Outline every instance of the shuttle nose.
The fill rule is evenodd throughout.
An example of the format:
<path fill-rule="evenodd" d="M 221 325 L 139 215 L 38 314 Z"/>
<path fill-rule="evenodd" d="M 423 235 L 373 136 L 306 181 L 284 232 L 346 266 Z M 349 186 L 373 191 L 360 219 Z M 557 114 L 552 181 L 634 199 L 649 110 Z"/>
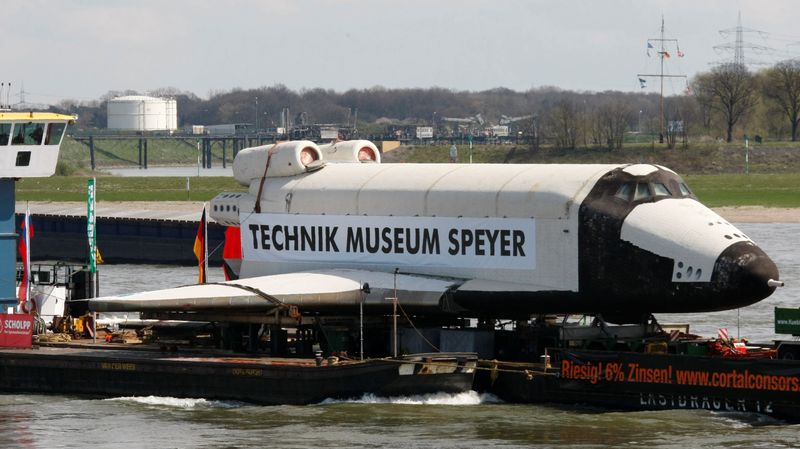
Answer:
<path fill-rule="evenodd" d="M 717 259 L 712 277 L 712 283 L 718 291 L 719 299 L 727 303 L 732 307 L 741 307 L 755 303 L 771 295 L 781 283 L 777 281 L 779 277 L 777 266 L 759 247 L 750 241 L 735 243 L 724 250 Z"/>

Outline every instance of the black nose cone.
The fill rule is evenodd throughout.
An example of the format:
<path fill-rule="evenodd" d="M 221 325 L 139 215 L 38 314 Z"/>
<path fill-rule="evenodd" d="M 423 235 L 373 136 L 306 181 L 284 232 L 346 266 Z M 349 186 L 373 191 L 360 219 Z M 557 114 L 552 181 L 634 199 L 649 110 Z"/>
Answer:
<path fill-rule="evenodd" d="M 720 300 L 728 304 L 729 308 L 746 306 L 757 302 L 774 293 L 776 286 L 770 285 L 769 280 L 779 280 L 778 270 L 775 264 L 759 247 L 751 242 L 738 242 L 725 249 L 717 259 L 712 276 L 711 282 Z"/>

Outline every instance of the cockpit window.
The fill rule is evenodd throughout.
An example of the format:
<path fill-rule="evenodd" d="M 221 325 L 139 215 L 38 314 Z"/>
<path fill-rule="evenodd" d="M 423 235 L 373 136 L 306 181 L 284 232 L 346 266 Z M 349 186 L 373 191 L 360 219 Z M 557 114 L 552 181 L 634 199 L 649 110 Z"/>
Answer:
<path fill-rule="evenodd" d="M 60 144 L 66 125 L 65 123 L 50 123 L 47 127 L 47 131 L 45 137 L 44 145 L 56 145 Z"/>
<path fill-rule="evenodd" d="M 14 136 L 11 144 L 18 145 L 20 144 L 25 145 L 41 145 L 44 132 L 45 125 L 42 123 L 34 123 L 31 122 L 27 123 L 15 123 L 13 131 Z"/>
<path fill-rule="evenodd" d="M 0 123 L 0 145 L 7 145 L 10 139 L 9 138 L 11 131 L 11 124 L 9 123 L 5 123 L 7 124 Z"/>
<path fill-rule="evenodd" d="M 669 196 L 671 195 L 669 191 L 665 185 L 661 183 L 653 183 L 653 187 L 655 195 L 656 196 Z"/>
<path fill-rule="evenodd" d="M 684 197 L 693 195 L 683 181 L 668 179 L 669 184 L 662 179 L 654 179 L 640 178 L 636 181 L 631 181 L 620 184 L 614 194 L 615 197 L 623 201 L 632 202 L 657 201 L 666 197 Z"/>
<path fill-rule="evenodd" d="M 634 201 L 647 198 L 651 196 L 650 188 L 648 183 L 637 183 L 634 197 Z"/>
<path fill-rule="evenodd" d="M 630 183 L 626 183 L 621 185 L 617 191 L 614 196 L 621 199 L 626 201 L 630 201 L 633 195 L 633 185 Z"/>

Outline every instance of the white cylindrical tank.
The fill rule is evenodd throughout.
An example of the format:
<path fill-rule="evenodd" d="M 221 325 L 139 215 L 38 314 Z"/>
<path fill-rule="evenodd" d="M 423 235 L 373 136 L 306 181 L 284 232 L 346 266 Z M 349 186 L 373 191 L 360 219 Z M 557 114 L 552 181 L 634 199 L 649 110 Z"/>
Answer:
<path fill-rule="evenodd" d="M 177 105 L 174 99 L 159 98 L 146 96 L 124 96 L 109 100 L 107 105 L 108 129 L 143 131 L 177 131 Z"/>
<path fill-rule="evenodd" d="M 319 148 L 324 155 L 326 161 L 339 162 L 375 162 L 380 163 L 380 153 L 377 147 L 371 142 L 367 140 L 350 140 L 320 145 Z"/>
<path fill-rule="evenodd" d="M 323 160 L 322 153 L 315 143 L 308 141 L 291 141 L 243 149 L 237 155 L 234 161 L 233 172 L 235 179 L 242 185 L 249 186 L 251 182 L 264 176 L 266 165 L 269 159 L 269 167 L 266 171 L 266 177 L 282 177 L 298 175 L 320 167 Z"/>

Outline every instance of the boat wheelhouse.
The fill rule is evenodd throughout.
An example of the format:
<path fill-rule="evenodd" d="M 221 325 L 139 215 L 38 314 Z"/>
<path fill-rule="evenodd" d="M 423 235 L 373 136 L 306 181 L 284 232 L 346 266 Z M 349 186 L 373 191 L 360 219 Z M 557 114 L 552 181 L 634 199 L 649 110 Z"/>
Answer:
<path fill-rule="evenodd" d="M 60 144 L 64 136 L 67 125 L 75 120 L 76 116 L 44 112 L 14 112 L 2 111 L 0 115 L 0 178 L 45 177 L 54 175 L 59 153 Z"/>

